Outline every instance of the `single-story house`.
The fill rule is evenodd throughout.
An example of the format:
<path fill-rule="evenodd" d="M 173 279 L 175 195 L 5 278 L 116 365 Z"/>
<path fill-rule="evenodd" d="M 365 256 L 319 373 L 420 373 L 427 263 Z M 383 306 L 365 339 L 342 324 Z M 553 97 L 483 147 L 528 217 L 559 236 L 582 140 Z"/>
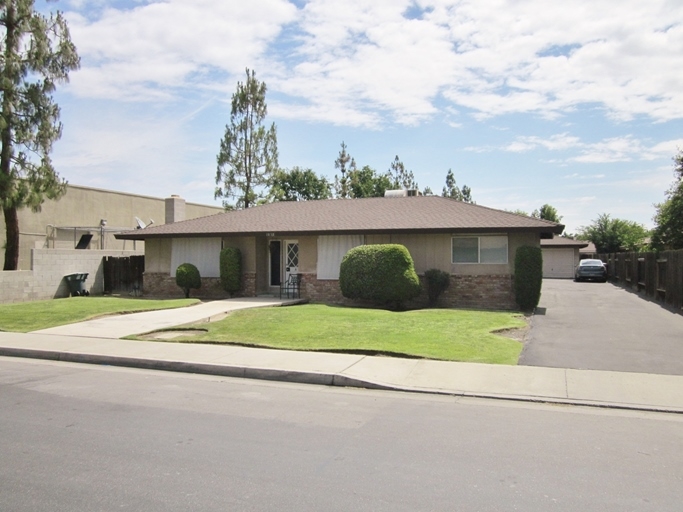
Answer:
<path fill-rule="evenodd" d="M 541 244 L 543 260 L 543 278 L 565 278 L 569 279 L 573 278 L 576 265 L 578 265 L 580 258 L 580 250 L 588 246 L 589 242 L 557 236 L 549 239 L 542 239 Z"/>
<path fill-rule="evenodd" d="M 344 302 L 338 283 L 340 262 L 349 249 L 364 244 L 398 243 L 406 246 L 413 258 L 418 276 L 434 267 L 451 274 L 451 285 L 442 298 L 445 305 L 497 309 L 515 309 L 513 290 L 514 259 L 517 248 L 524 245 L 540 247 L 540 240 L 562 232 L 564 225 L 437 196 L 359 198 L 295 202 L 278 202 L 191 220 L 120 233 L 117 238 L 129 240 L 145 240 L 144 292 L 149 295 L 177 295 L 181 292 L 175 284 L 175 271 L 180 264 L 187 262 L 196 265 L 202 277 L 201 296 L 226 297 L 219 284 L 219 251 L 226 246 L 241 249 L 243 273 L 242 295 L 278 294 L 280 283 L 294 273 L 301 275 L 301 296 L 313 301 L 337 303 Z"/>

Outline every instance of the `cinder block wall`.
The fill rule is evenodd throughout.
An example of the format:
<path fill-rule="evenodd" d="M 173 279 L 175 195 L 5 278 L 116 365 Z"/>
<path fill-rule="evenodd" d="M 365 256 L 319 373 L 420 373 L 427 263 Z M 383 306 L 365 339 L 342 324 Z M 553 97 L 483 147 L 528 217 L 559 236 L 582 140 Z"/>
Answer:
<path fill-rule="evenodd" d="M 71 273 L 84 272 L 89 274 L 86 283 L 86 289 L 93 295 L 102 294 L 104 289 L 103 262 L 103 256 L 124 257 L 134 255 L 143 255 L 144 251 L 102 250 L 44 249 L 32 249 L 32 271 L 6 271 L 0 272 L 0 303 L 10 303 L 68 297 L 70 293 L 64 276 Z"/>

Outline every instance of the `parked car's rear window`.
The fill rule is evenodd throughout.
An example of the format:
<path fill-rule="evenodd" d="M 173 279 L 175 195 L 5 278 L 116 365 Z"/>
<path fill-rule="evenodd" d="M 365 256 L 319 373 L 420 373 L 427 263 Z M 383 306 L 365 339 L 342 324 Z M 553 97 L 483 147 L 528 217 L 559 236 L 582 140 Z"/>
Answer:
<path fill-rule="evenodd" d="M 600 260 L 596 260 L 590 259 L 588 260 L 584 260 L 580 261 L 579 265 L 582 266 L 603 266 L 603 262 Z"/>

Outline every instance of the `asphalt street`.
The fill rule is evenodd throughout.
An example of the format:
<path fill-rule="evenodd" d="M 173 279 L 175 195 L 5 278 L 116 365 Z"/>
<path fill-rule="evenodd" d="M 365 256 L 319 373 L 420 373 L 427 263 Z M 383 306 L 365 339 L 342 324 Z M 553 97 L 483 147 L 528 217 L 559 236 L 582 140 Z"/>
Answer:
<path fill-rule="evenodd" d="M 683 419 L 681 415 L 560 406 L 279 383 L 0 357 L 0 510 L 13 512 L 142 510 L 151 512 L 251 510 L 410 511 L 428 510 L 489 511 L 678 511 L 683 497 L 683 458 Z"/>
<path fill-rule="evenodd" d="M 542 293 L 537 313 L 532 318 L 532 328 L 519 361 L 521 365 L 658 374 L 683 375 L 683 315 L 675 313 L 611 283 L 577 282 L 561 279 L 544 279 Z"/>

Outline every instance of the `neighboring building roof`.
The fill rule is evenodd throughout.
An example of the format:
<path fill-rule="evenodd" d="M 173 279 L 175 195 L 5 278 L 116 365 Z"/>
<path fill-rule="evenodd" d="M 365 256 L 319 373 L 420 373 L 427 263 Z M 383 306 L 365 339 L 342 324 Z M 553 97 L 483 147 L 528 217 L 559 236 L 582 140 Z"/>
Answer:
<path fill-rule="evenodd" d="M 182 237 L 201 237 L 274 233 L 279 236 L 289 234 L 335 234 L 405 232 L 503 232 L 526 231 L 542 233 L 562 233 L 564 225 L 437 196 L 408 197 L 345 199 L 293 202 L 276 202 L 242 210 L 233 211 L 191 220 L 120 233 L 117 238 L 139 240 L 155 238 Z"/>
<path fill-rule="evenodd" d="M 589 246 L 590 242 L 557 236 L 556 236 L 551 239 L 541 239 L 541 248 L 578 248 L 580 249 Z"/>
<path fill-rule="evenodd" d="M 597 253 L 597 251 L 596 247 L 593 242 L 588 242 L 586 247 L 579 250 L 581 251 L 578 252 L 588 254 L 593 254 Z"/>

